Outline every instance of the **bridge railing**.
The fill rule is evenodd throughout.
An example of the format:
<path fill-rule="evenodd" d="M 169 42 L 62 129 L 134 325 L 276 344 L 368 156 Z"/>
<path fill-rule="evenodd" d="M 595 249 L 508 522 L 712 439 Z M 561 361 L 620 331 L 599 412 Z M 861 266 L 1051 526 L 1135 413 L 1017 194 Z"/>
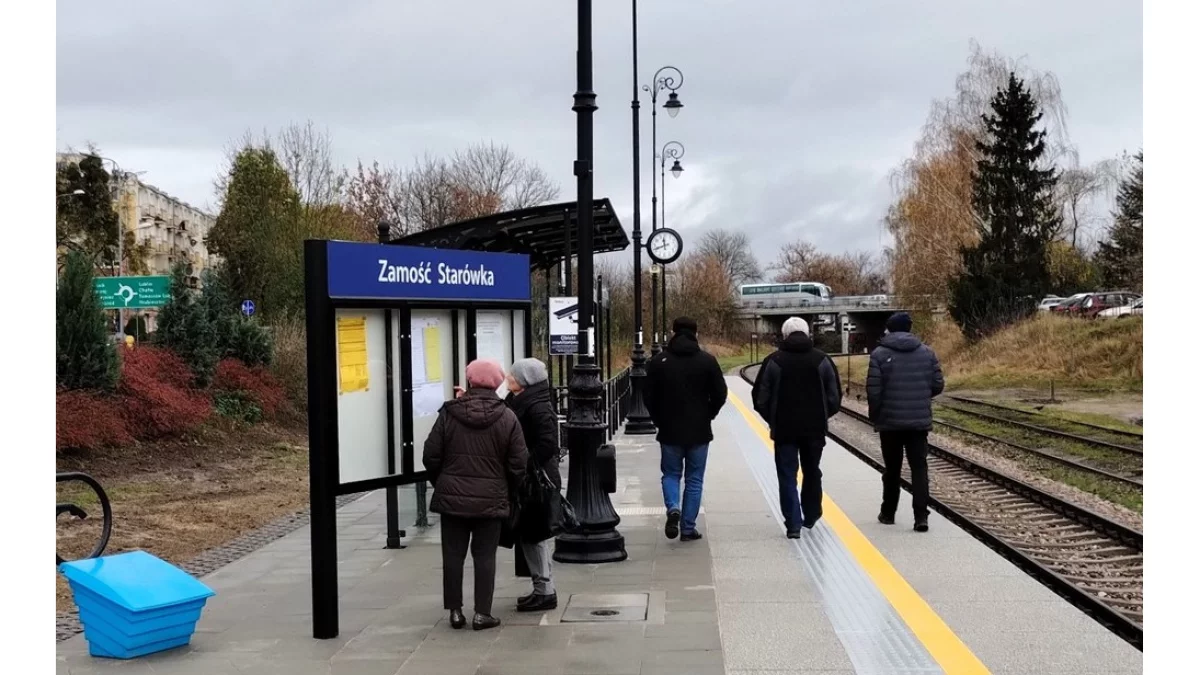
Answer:
<path fill-rule="evenodd" d="M 882 310 L 898 308 L 906 304 L 916 304 L 921 298 L 906 298 L 902 300 L 900 296 L 887 294 L 848 296 L 837 296 L 827 301 L 807 294 L 799 294 L 789 297 L 764 298 L 751 296 L 739 296 L 739 306 L 742 310 L 749 311 L 765 309 L 800 308 L 810 311 L 819 311 L 826 310 L 831 313 L 848 310 Z"/>

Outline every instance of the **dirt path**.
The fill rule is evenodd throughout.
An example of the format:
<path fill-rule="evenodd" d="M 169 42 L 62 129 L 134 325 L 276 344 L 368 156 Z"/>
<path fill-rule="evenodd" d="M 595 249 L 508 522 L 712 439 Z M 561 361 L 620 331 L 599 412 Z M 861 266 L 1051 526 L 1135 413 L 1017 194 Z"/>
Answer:
<path fill-rule="evenodd" d="M 141 548 L 176 565 L 305 506 L 308 496 L 306 436 L 301 432 L 263 425 L 248 429 L 207 429 L 192 438 L 122 449 L 57 457 L 58 471 L 84 471 L 97 479 L 109 494 L 114 514 L 113 534 L 106 554 Z M 74 502 L 84 507 L 95 520 L 80 521 L 61 517 L 57 529 L 58 553 L 68 559 L 84 556 L 98 537 L 100 513 L 89 492 L 59 486 L 58 502 Z M 74 607 L 63 575 L 57 575 L 56 608 L 60 614 Z"/>

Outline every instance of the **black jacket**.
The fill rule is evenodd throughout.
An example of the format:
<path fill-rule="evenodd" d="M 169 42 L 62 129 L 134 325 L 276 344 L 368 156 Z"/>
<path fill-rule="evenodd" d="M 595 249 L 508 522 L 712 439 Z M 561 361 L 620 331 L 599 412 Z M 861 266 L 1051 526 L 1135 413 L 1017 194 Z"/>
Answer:
<path fill-rule="evenodd" d="M 944 386 L 944 379 L 940 364 L 933 350 L 922 343 L 918 337 L 908 332 L 898 332 L 885 335 L 871 355 L 866 384 L 868 399 L 869 416 L 878 431 L 897 431 L 902 430 L 927 431 L 932 429 L 932 398 L 942 393 Z"/>
<path fill-rule="evenodd" d="M 828 429 L 828 419 L 839 412 L 842 400 L 840 378 L 830 358 L 823 352 L 814 348 L 811 338 L 803 333 L 793 333 L 781 342 L 779 350 L 768 356 L 760 369 L 753 388 L 752 396 L 755 409 L 769 425 L 772 440 L 778 443 L 798 443 L 807 439 L 824 437 Z"/>
<path fill-rule="evenodd" d="M 660 444 L 686 446 L 706 444 L 713 440 L 712 423 L 726 402 L 727 388 L 723 373 L 716 359 L 701 349 L 695 337 L 685 332 L 674 336 L 664 350 L 649 361 L 643 393 L 647 409 L 658 430 L 657 440 Z"/>
<path fill-rule="evenodd" d="M 542 468 L 557 487 L 561 488 L 561 476 L 559 467 L 560 449 L 558 419 L 551 404 L 550 389 L 548 381 L 528 386 L 519 394 L 509 394 L 505 401 L 517 417 L 530 455 L 530 465 Z"/>
<path fill-rule="evenodd" d="M 434 489 L 429 509 L 436 513 L 466 518 L 507 518 L 510 514 L 511 496 L 522 482 L 527 468 L 528 454 L 517 418 L 501 401 L 494 390 L 472 388 L 461 397 L 444 404 L 424 445 L 423 463 L 430 476 Z"/>

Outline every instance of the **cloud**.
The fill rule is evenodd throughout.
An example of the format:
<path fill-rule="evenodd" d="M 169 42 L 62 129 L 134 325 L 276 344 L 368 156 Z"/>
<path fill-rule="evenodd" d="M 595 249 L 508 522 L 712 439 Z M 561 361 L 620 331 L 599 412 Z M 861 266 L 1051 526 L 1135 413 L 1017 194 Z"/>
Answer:
<path fill-rule="evenodd" d="M 129 0 L 118 10 L 82 0 L 61 0 L 57 8 L 57 108 L 60 147 L 93 141 L 128 169 L 145 171 L 144 180 L 197 205 L 214 204 L 211 186 L 227 143 L 249 129 L 256 132 L 310 119 L 333 134 L 338 160 L 350 166 L 358 159 L 405 165 L 424 152 L 448 153 L 473 141 L 494 140 L 537 162 L 561 184 L 563 199 L 573 198 L 575 3 L 550 0 L 395 2 L 380 0 L 317 1 L 213 0 L 201 4 Z M 1141 146 L 1141 7 L 1126 0 L 1035 1 L 933 0 L 919 3 L 690 0 L 686 3 L 642 3 L 639 9 L 641 83 L 647 83 L 656 68 L 670 63 L 684 70 L 683 113 L 676 119 L 658 115 L 658 144 L 677 139 L 688 147 L 681 179 L 667 178 L 667 219 L 691 240 L 714 226 L 749 230 L 757 255 L 767 263 L 785 242 L 801 236 L 832 252 L 877 248 L 888 243 L 879 226 L 891 198 L 887 172 L 908 156 L 932 99 L 950 94 L 955 76 L 965 65 L 969 38 L 1058 74 L 1084 161 L 1093 161 Z M 631 229 L 632 151 L 630 141 L 632 82 L 629 2 L 594 3 L 596 196 L 610 196 L 627 229 Z M 650 104 L 642 94 L 642 213 L 649 229 L 652 155 Z"/>

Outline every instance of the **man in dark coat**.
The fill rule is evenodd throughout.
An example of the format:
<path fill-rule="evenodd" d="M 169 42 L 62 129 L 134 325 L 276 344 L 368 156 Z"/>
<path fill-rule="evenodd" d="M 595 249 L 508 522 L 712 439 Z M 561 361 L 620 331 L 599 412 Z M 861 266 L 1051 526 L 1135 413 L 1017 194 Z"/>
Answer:
<path fill-rule="evenodd" d="M 451 611 L 451 626 L 458 630 L 466 624 L 462 611 L 462 581 L 465 558 L 469 546 L 473 558 L 475 581 L 475 615 L 472 623 L 475 630 L 493 628 L 501 622 L 491 615 L 495 583 L 496 557 L 503 521 L 510 516 L 511 500 L 527 471 L 528 453 L 518 418 L 496 394 L 504 379 L 503 369 L 495 362 L 477 359 L 466 366 L 468 390 L 455 400 L 444 404 L 424 445 L 423 462 L 434 488 L 429 510 L 441 514 L 444 606 Z"/>
<path fill-rule="evenodd" d="M 802 526 L 811 530 L 822 516 L 822 491 L 820 463 L 829 419 L 841 409 L 841 389 L 839 376 L 830 358 L 822 351 L 814 348 L 806 320 L 792 316 L 783 325 L 784 338 L 778 350 L 767 357 L 759 370 L 752 392 L 754 408 L 768 424 L 775 447 L 774 456 L 778 480 L 780 505 L 788 538 L 800 538 Z M 802 472 L 802 486 L 797 493 L 797 472 Z"/>
<path fill-rule="evenodd" d="M 661 447 L 662 490 L 667 511 L 666 536 L 671 539 L 678 537 L 683 541 L 694 541 L 703 537 L 695 528 L 701 502 L 704 476 L 709 444 L 713 440 L 712 423 L 726 402 L 727 387 L 722 370 L 714 357 L 701 349 L 698 343 L 696 321 L 682 316 L 673 322 L 674 335 L 664 350 L 650 360 L 643 391 L 646 407 L 658 430 L 657 439 Z M 685 483 L 681 502 L 680 488 L 681 480 Z"/>
<path fill-rule="evenodd" d="M 866 384 L 870 419 L 879 433 L 886 468 L 883 477 L 883 500 L 878 520 L 885 524 L 893 524 L 899 498 L 902 463 L 907 454 L 911 477 L 915 531 L 922 532 L 928 531 L 928 505 L 929 487 L 927 461 L 927 436 L 932 427 L 932 399 L 943 392 L 944 378 L 936 353 L 911 332 L 912 320 L 907 313 L 901 312 L 891 316 L 886 323 L 887 332 L 871 355 Z"/>
<path fill-rule="evenodd" d="M 505 402 L 517 416 L 529 453 L 529 474 L 541 469 L 558 489 L 562 487 L 559 465 L 560 448 L 557 416 L 552 406 L 547 368 L 544 363 L 534 357 L 515 361 L 506 382 L 510 393 Z M 557 598 L 552 573 L 552 538 L 539 542 L 527 542 L 522 540 L 516 553 L 519 569 L 523 561 L 533 582 L 533 592 L 518 599 L 518 612 L 540 612 L 557 608 Z"/>

